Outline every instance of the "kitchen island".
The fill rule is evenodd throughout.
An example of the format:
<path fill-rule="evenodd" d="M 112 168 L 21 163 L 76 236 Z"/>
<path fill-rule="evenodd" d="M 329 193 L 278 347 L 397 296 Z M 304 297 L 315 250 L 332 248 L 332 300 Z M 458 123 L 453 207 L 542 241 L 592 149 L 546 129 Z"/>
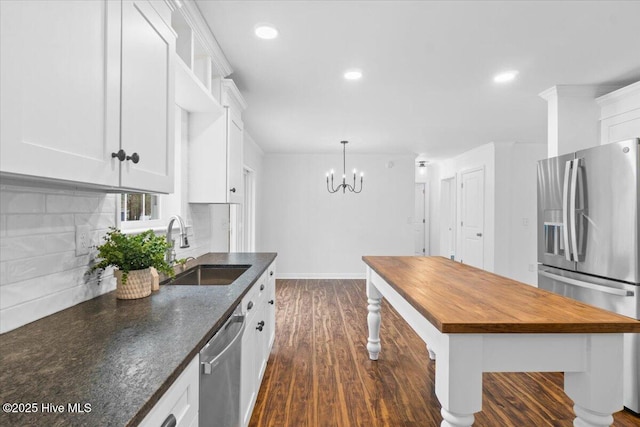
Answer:
<path fill-rule="evenodd" d="M 242 299 L 276 258 L 276 253 L 209 253 L 198 258 L 195 264 L 250 265 L 248 270 L 229 286 L 199 286 L 165 285 L 148 297 L 136 300 L 117 300 L 113 291 L 1 335 L 0 340 L 0 400 L 3 405 L 0 420 L 1 426 L 134 426 L 139 424 L 231 314 Z"/>
<path fill-rule="evenodd" d="M 575 404 L 576 426 L 608 426 L 613 422 L 612 413 L 622 409 L 622 381 L 623 333 L 640 333 L 640 321 L 612 313 L 469 266 L 440 257 L 394 257 L 364 256 L 367 267 L 368 324 L 369 332 L 367 347 L 370 359 L 377 360 L 381 349 L 379 333 L 381 320 L 380 301 L 384 296 L 429 347 L 430 354 L 436 357 L 436 394 L 442 406 L 443 427 L 472 426 L 475 413 L 482 409 L 482 372 L 565 372 L 565 391 Z"/>

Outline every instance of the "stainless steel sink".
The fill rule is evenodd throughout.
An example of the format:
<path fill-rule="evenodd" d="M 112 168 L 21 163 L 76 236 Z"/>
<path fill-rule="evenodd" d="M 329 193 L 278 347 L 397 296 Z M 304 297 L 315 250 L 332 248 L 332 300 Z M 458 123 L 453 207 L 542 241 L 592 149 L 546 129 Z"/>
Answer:
<path fill-rule="evenodd" d="M 230 285 L 246 271 L 250 268 L 250 265 L 199 265 L 177 276 L 166 284 L 171 285 L 198 285 L 221 286 Z"/>

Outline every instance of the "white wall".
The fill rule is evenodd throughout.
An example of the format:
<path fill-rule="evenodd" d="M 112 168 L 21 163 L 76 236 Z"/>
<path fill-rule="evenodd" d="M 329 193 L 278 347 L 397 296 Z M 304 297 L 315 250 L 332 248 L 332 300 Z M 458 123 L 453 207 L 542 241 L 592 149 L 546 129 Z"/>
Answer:
<path fill-rule="evenodd" d="M 304 155 L 266 154 L 263 163 L 262 210 L 258 251 L 278 251 L 278 277 L 300 278 L 309 277 L 364 277 L 365 267 L 361 259 L 362 255 L 413 255 L 413 231 L 409 221 L 413 213 L 414 183 L 414 158 L 408 155 L 356 155 L 347 153 L 347 169 L 356 168 L 365 172 L 364 188 L 361 194 L 342 193 L 328 194 L 325 173 L 333 167 L 339 177 L 342 172 L 342 155 Z M 386 168 L 389 161 L 394 163 L 394 167 Z"/>
<path fill-rule="evenodd" d="M 531 284 L 537 284 L 537 161 L 546 158 L 547 148 L 545 144 L 531 144 L 517 143 L 507 147 L 506 162 L 510 167 L 503 182 L 507 184 L 507 191 L 500 191 L 501 199 L 498 204 L 499 210 L 507 212 L 510 220 L 507 234 L 508 248 L 506 252 L 508 263 L 500 268 L 499 273 L 520 281 Z"/>
<path fill-rule="evenodd" d="M 484 166 L 485 176 L 484 219 L 485 223 L 484 236 L 484 269 L 530 284 L 537 284 L 537 237 L 536 233 L 537 203 L 537 161 L 546 157 L 546 144 L 499 143 L 489 143 L 455 157 L 429 165 L 429 182 L 431 193 L 430 215 L 431 255 L 450 256 L 445 248 L 441 247 L 440 236 L 441 220 L 440 192 L 441 180 L 456 176 L 459 190 L 460 174 L 466 170 Z M 458 226 L 457 241 L 460 245 L 460 231 Z"/>
<path fill-rule="evenodd" d="M 245 130 L 244 137 L 244 141 L 243 162 L 245 166 L 253 170 L 255 177 L 255 190 L 256 196 L 255 213 L 256 243 L 256 248 L 261 247 L 261 233 L 258 231 L 262 229 L 262 219 L 264 215 L 264 201 L 263 194 L 264 190 L 263 163 L 265 154 L 249 133 Z"/>

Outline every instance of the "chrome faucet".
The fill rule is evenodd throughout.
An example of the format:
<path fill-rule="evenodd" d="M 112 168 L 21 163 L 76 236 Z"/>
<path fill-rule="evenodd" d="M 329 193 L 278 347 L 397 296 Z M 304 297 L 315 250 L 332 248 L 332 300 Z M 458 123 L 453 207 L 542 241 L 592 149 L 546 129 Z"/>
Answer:
<path fill-rule="evenodd" d="M 183 220 L 179 215 L 173 215 L 170 219 L 167 229 L 166 239 L 170 246 L 167 250 L 165 257 L 168 264 L 172 266 L 175 261 L 176 257 L 175 250 L 175 241 L 172 237 L 172 230 L 174 222 L 177 220 L 179 224 L 180 230 L 180 248 L 188 248 L 189 244 L 187 236 L 187 230 Z"/>

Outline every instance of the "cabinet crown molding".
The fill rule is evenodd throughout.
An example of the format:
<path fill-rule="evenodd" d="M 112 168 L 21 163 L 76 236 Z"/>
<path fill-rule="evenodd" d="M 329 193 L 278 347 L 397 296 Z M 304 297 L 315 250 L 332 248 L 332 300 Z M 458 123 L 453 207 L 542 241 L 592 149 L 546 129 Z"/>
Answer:
<path fill-rule="evenodd" d="M 640 81 L 624 87 L 595 99 L 601 110 L 600 117 L 601 120 L 611 117 L 620 115 L 640 110 Z"/>
<path fill-rule="evenodd" d="M 235 104 L 233 106 L 242 110 L 246 109 L 248 105 L 244 98 L 232 79 L 222 79 L 221 82 L 225 95 L 223 102 L 223 106 L 230 106 L 231 103 Z"/>
<path fill-rule="evenodd" d="M 640 81 L 637 82 L 613 91 L 597 98 L 597 103 L 601 106 L 616 102 L 621 99 L 636 93 L 640 93 Z"/>
<path fill-rule="evenodd" d="M 604 94 L 620 88 L 620 85 L 555 85 L 539 94 L 539 96 L 547 101 L 560 97 L 585 97 L 594 99 Z"/>
<path fill-rule="evenodd" d="M 174 9 L 180 13 L 191 28 L 194 35 L 198 40 L 211 58 L 212 65 L 216 75 L 225 77 L 231 74 L 233 70 L 224 53 L 217 41 L 212 31 L 194 0 L 166 0 L 173 4 Z"/>

